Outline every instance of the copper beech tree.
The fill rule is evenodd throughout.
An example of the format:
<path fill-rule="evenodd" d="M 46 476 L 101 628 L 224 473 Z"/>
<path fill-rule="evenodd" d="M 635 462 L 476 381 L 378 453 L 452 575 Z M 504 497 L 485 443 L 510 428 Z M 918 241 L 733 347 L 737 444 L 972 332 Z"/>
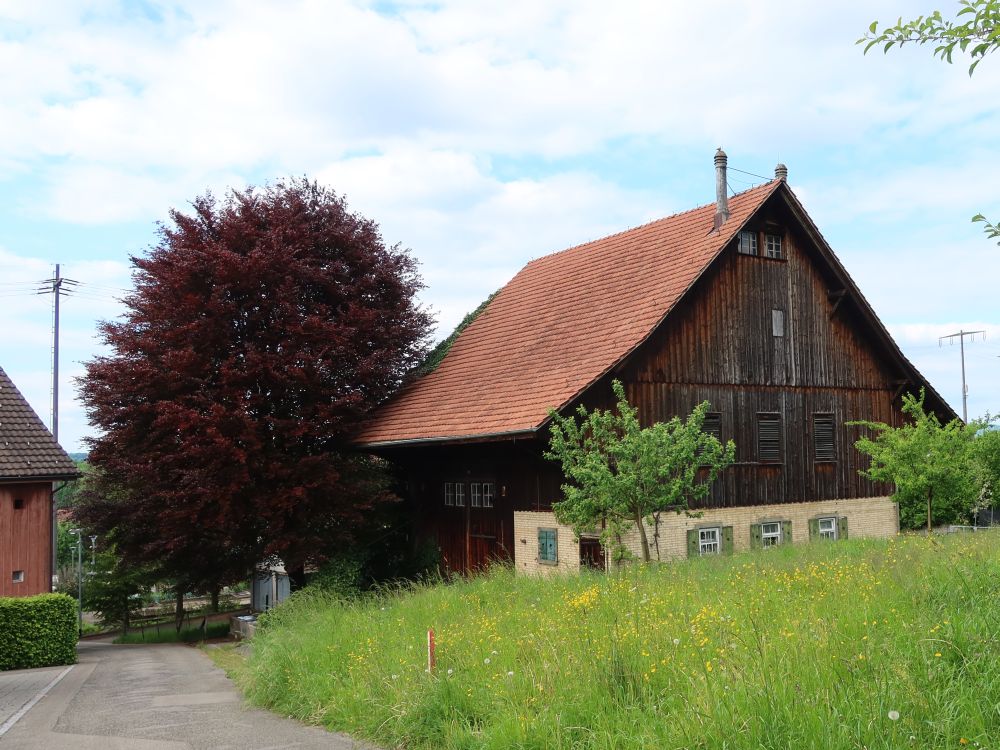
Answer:
<path fill-rule="evenodd" d="M 172 210 L 170 223 L 159 227 L 159 242 L 143 257 L 132 257 L 134 289 L 125 299 L 126 311 L 121 320 L 102 324 L 101 332 L 110 353 L 88 363 L 80 389 L 92 423 L 101 434 L 90 441 L 90 460 L 96 470 L 80 515 L 99 533 L 108 534 L 125 560 L 154 567 L 181 589 L 211 591 L 231 581 L 245 579 L 254 564 L 272 555 L 282 558 L 290 571 L 346 542 L 371 508 L 390 497 L 377 466 L 348 450 L 349 435 L 366 413 L 393 392 L 423 355 L 431 319 L 413 298 L 421 285 L 414 260 L 402 248 L 385 246 L 375 223 L 350 212 L 342 197 L 306 179 L 294 179 L 264 188 L 230 192 L 221 202 L 208 194 L 195 200 L 189 213 Z"/>

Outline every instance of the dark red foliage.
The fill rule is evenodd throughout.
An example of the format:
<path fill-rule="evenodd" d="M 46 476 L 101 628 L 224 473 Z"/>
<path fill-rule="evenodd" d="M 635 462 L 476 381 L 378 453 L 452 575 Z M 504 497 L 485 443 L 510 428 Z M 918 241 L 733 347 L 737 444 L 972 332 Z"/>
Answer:
<path fill-rule="evenodd" d="M 414 261 L 401 248 L 384 246 L 375 223 L 350 213 L 341 197 L 303 178 L 263 189 L 232 193 L 220 204 L 210 194 L 194 201 L 192 214 L 171 212 L 172 225 L 160 227 L 160 242 L 143 258 L 133 258 L 135 291 L 128 296 L 124 321 L 103 324 L 102 335 L 114 354 L 89 362 L 81 390 L 93 425 L 104 433 L 91 441 L 90 461 L 99 469 L 100 483 L 83 512 L 92 525 L 113 535 L 126 558 L 155 564 L 193 585 L 245 576 L 251 564 L 274 553 L 293 568 L 349 537 L 368 509 L 388 497 L 375 466 L 348 451 L 347 439 L 360 417 L 394 391 L 422 355 L 431 319 L 413 300 L 420 285 Z"/>

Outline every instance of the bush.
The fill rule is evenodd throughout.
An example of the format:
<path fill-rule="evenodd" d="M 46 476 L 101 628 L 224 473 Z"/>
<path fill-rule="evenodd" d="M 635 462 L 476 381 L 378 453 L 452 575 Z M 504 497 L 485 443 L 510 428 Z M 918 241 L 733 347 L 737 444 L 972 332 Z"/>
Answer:
<path fill-rule="evenodd" d="M 0 670 L 42 667 L 76 663 L 77 624 L 77 605 L 73 599 L 63 594 L 43 594 L 34 597 L 16 598 L 0 598 Z"/>
<path fill-rule="evenodd" d="M 114 644 L 169 643 L 194 643 L 209 639 L 225 637 L 229 635 L 230 626 L 228 622 L 208 623 L 205 627 L 185 628 L 178 633 L 174 627 L 150 629 L 143 631 L 133 631 L 122 635 L 114 640 Z"/>

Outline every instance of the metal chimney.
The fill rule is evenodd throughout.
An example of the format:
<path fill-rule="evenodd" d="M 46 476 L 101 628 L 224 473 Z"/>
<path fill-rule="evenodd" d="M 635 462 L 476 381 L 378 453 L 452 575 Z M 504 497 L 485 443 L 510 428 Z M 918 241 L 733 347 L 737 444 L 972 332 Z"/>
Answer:
<path fill-rule="evenodd" d="M 788 172 L 787 166 L 782 163 L 778 163 L 775 168 L 775 178 L 783 182 L 787 182 Z"/>
<path fill-rule="evenodd" d="M 717 202 L 714 220 L 714 228 L 717 232 L 730 216 L 727 194 L 728 187 L 727 182 L 727 156 L 720 146 L 716 151 L 714 159 L 716 171 L 716 196 Z"/>

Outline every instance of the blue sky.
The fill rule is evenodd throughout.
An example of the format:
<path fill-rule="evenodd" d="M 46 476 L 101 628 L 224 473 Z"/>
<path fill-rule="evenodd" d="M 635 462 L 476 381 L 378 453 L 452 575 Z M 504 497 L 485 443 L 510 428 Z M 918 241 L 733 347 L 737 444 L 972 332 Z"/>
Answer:
<path fill-rule="evenodd" d="M 970 416 L 1000 411 L 1000 251 L 969 219 L 976 211 L 1000 219 L 994 183 L 1000 164 L 1000 57 L 985 61 L 970 80 L 963 62 L 948 66 L 918 48 L 865 56 L 854 43 L 872 20 L 914 16 L 938 6 L 905 0 L 849 0 L 835 4 L 772 2 L 473 2 L 110 2 L 6 0 L 0 11 L 0 274 L 0 363 L 48 422 L 51 299 L 31 294 L 31 282 L 50 277 L 56 261 L 81 286 L 63 305 L 61 441 L 73 451 L 90 431 L 72 385 L 84 362 L 100 354 L 95 324 L 121 312 L 115 297 L 129 286 L 128 258 L 155 243 L 155 224 L 199 194 L 305 173 L 345 194 L 352 208 L 380 222 L 386 241 L 412 248 L 427 285 L 421 299 L 437 313 L 441 335 L 531 258 L 714 200 L 713 152 L 721 144 L 734 168 L 768 177 L 779 160 L 789 165 L 790 184 L 904 351 L 958 411 L 961 403 L 958 348 L 938 345 L 938 337 L 963 328 L 988 331 L 966 347 Z M 761 180 L 731 171 L 731 186 L 739 191 Z"/>

